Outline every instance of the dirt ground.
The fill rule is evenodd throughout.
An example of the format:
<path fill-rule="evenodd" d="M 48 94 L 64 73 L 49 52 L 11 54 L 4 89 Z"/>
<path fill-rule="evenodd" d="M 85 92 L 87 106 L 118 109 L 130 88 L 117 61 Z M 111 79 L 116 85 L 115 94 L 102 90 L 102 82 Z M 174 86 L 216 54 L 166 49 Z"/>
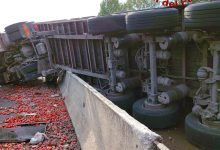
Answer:
<path fill-rule="evenodd" d="M 187 141 L 186 136 L 185 138 L 184 127 L 184 122 L 179 123 L 176 127 L 174 127 L 169 129 L 163 130 L 156 130 L 154 131 L 163 137 L 163 143 L 171 150 L 200 150 L 200 149 L 196 147 Z"/>
<path fill-rule="evenodd" d="M 46 134 L 48 138 L 42 142 L 36 145 L 31 145 L 28 141 L 20 143 L 0 143 L 0 150 L 64 150 L 62 149 L 71 150 L 80 150 L 80 146 L 75 133 L 74 128 L 72 124 L 63 100 L 60 95 L 58 88 L 53 86 L 49 86 L 40 82 L 32 82 L 27 84 L 13 85 L 2 86 L 0 89 L 0 99 L 4 99 L 11 100 L 15 104 L 10 106 L 4 107 L 0 106 L 0 128 L 11 128 L 16 127 L 22 124 L 33 124 L 38 125 L 38 123 L 46 123 Z"/>

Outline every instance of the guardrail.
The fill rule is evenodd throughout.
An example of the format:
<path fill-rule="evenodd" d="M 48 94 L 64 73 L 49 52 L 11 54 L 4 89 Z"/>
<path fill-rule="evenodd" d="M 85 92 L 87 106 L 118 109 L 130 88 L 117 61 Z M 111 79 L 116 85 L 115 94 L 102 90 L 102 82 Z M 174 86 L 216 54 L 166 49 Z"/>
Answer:
<path fill-rule="evenodd" d="M 64 80 L 60 87 L 62 94 L 65 99 L 65 103 L 74 126 L 80 143 L 83 150 L 91 149 L 96 150 L 119 150 L 123 149 L 130 150 L 128 149 L 135 150 L 133 149 L 144 150 L 149 149 L 168 150 L 165 145 L 161 143 L 162 139 L 159 135 L 153 132 L 145 126 L 137 121 L 98 92 L 84 81 L 75 75 L 68 71 Z"/>

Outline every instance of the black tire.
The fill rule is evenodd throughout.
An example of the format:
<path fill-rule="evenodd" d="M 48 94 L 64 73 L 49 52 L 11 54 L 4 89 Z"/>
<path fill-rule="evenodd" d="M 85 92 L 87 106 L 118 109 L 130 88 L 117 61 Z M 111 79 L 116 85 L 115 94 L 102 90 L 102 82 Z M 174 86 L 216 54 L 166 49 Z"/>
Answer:
<path fill-rule="evenodd" d="M 220 27 L 220 1 L 214 1 L 212 2 L 208 2 L 193 4 L 186 7 L 184 11 L 184 22 L 186 29 L 200 29 L 211 30 L 215 30 Z"/>
<path fill-rule="evenodd" d="M 199 117 L 191 113 L 186 117 L 185 122 L 185 133 L 188 140 L 193 144 L 201 148 L 201 149 L 212 150 L 219 150 L 220 148 L 220 131 L 219 129 L 211 128 L 201 123 Z"/>
<path fill-rule="evenodd" d="M 130 113 L 131 113 L 133 103 L 135 102 L 135 97 L 133 93 L 132 92 L 128 92 L 126 93 L 122 93 L 124 94 L 118 93 L 108 93 L 107 92 L 106 97 L 116 105 L 122 109 Z"/>
<path fill-rule="evenodd" d="M 18 23 L 17 23 L 10 25 L 5 28 L 5 31 L 8 37 L 11 42 L 15 42 L 15 41 L 24 39 L 25 37 L 25 36 L 22 32 L 22 27 L 23 29 L 22 25 L 26 22 L 20 22 Z"/>
<path fill-rule="evenodd" d="M 20 30 L 20 29 L 25 22 L 21 22 L 17 23 L 10 25 L 6 27 L 5 28 L 6 33 L 10 33 Z"/>
<path fill-rule="evenodd" d="M 18 31 L 11 33 L 7 33 L 8 38 L 11 42 L 15 42 L 15 41 L 24 39 L 25 38 L 23 34 L 19 31 Z"/>
<path fill-rule="evenodd" d="M 126 18 L 126 23 L 127 31 L 130 32 L 140 32 L 156 30 L 161 29 L 170 29 L 178 26 L 179 24 L 180 26 L 180 17 L 177 9 L 173 8 L 167 8 L 165 9 L 155 9 L 142 11 L 134 12 L 129 13 Z"/>
<path fill-rule="evenodd" d="M 150 107 L 146 108 L 144 106 L 144 100 L 146 99 L 141 99 L 134 103 L 133 108 L 133 117 L 145 125 L 150 128 L 157 129 L 162 129 L 171 127 L 177 124 L 179 120 L 180 116 L 179 109 L 179 105 L 176 103 L 174 103 L 170 104 L 165 107 L 161 108 L 154 108 Z"/>
<path fill-rule="evenodd" d="M 109 34 L 122 33 L 126 31 L 125 16 L 125 14 L 117 14 L 119 15 L 104 16 L 96 17 L 88 19 L 88 32 L 92 34 Z"/>

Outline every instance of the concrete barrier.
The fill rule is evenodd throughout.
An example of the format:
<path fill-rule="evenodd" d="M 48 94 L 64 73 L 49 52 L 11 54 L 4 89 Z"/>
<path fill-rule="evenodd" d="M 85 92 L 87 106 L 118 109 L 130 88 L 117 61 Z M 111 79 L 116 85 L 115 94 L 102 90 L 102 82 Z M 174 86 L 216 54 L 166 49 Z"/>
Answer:
<path fill-rule="evenodd" d="M 161 146 L 161 137 L 157 134 L 148 129 L 147 127 L 137 121 L 124 111 L 119 108 L 89 85 L 78 77 L 70 72 L 67 72 L 63 82 L 61 83 L 60 87 L 62 94 L 65 99 L 65 103 L 66 105 L 72 121 L 82 149 L 85 150 L 140 150 L 157 149 L 158 147 L 156 143 Z"/>

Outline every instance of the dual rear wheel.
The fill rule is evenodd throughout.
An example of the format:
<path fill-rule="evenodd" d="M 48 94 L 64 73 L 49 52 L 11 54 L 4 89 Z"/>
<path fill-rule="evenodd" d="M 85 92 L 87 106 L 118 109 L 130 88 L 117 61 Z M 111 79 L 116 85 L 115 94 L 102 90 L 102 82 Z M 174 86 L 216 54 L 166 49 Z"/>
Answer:
<path fill-rule="evenodd" d="M 189 5 L 189 6 L 185 8 L 184 15 L 184 23 L 187 30 L 202 30 L 204 31 L 218 33 L 220 30 L 220 1 L 214 1 L 212 2 L 208 2 Z M 219 150 L 220 148 L 220 128 L 214 128 L 201 123 L 201 117 L 195 115 L 191 113 L 185 118 L 185 133 L 187 138 L 192 144 L 196 145 L 202 149 L 211 150 Z"/>
<path fill-rule="evenodd" d="M 128 13 L 125 20 L 123 16 L 120 21 L 116 21 L 117 17 L 113 15 L 110 17 L 98 17 L 95 19 L 88 20 L 88 24 L 90 33 L 95 34 L 123 33 L 133 33 L 161 31 L 161 30 L 170 29 L 172 30 L 180 25 L 180 18 L 177 9 L 173 8 L 168 8 L 164 9 L 154 9 Z M 193 4 L 185 8 L 184 15 L 184 25 L 187 30 L 196 30 L 211 31 L 220 32 L 220 2 L 217 1 L 203 3 Z M 138 120 L 144 124 L 151 128 L 166 128 L 174 125 L 178 122 L 179 116 L 179 104 L 175 103 L 159 108 L 148 107 L 144 106 L 144 98 L 134 103 L 133 108 L 133 116 Z M 192 143 L 204 149 L 216 150 L 220 150 L 220 130 L 215 128 L 208 127 L 201 123 L 200 118 L 190 113 L 185 120 L 185 130 L 187 139 Z M 109 99 L 112 99 L 113 102 L 118 103 L 118 106 L 127 108 L 127 106 L 125 107 L 127 100 L 121 100 L 126 98 L 117 98 L 110 96 Z M 104 25 L 105 27 L 101 28 L 99 27 Z"/>

